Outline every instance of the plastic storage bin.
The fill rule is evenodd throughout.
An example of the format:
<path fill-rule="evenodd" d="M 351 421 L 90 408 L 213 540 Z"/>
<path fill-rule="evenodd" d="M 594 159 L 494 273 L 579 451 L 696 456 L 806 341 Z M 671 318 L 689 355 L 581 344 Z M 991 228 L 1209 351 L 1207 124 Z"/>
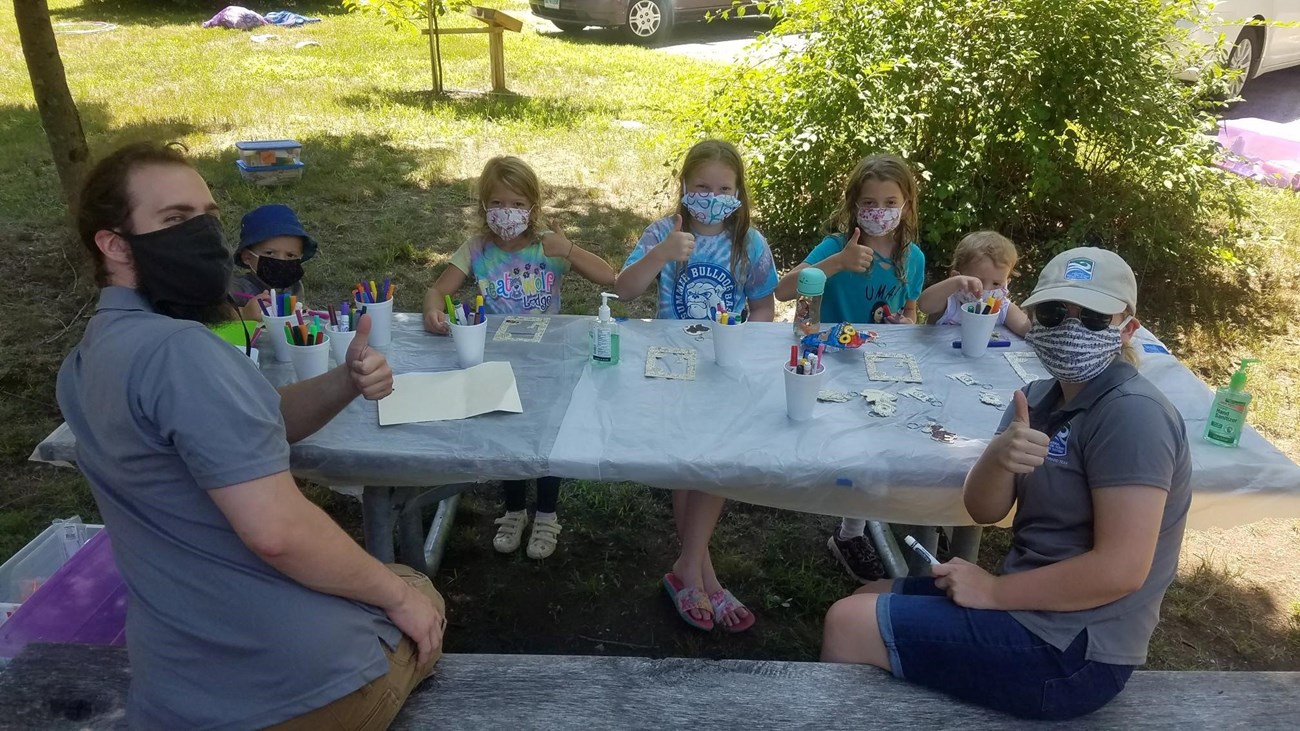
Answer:
<path fill-rule="evenodd" d="M 290 165 L 301 161 L 301 144 L 295 140 L 273 140 L 271 141 L 242 141 L 236 143 L 239 159 L 245 166 L 249 168 L 284 165 Z"/>
<path fill-rule="evenodd" d="M 258 166 L 246 166 L 242 160 L 237 160 L 237 166 L 243 179 L 264 186 L 281 185 L 297 181 L 302 177 L 305 164 L 301 162 L 282 165 Z"/>
<path fill-rule="evenodd" d="M 78 516 L 63 520 L 57 520 L 13 556 L 0 567 L 0 623 L 6 621 L 13 612 L 93 537 L 104 529 L 102 525 L 84 524 Z"/>

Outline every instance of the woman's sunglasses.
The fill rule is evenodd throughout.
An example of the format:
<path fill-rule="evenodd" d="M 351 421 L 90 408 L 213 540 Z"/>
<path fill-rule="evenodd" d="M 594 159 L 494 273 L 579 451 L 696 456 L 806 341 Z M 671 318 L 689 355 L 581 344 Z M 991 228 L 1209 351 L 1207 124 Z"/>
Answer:
<path fill-rule="evenodd" d="M 1034 305 L 1034 317 L 1038 323 L 1047 328 L 1055 328 L 1062 324 L 1069 315 L 1069 304 L 1059 301 L 1049 301 Z M 1095 332 L 1103 330 L 1110 326 L 1113 315 L 1100 313 L 1087 308 L 1079 307 L 1079 320 L 1084 327 Z"/>

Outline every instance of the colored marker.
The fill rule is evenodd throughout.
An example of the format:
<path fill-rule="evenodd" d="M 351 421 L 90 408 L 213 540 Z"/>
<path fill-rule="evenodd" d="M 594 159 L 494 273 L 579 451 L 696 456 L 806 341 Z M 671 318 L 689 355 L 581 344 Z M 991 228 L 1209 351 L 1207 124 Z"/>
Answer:
<path fill-rule="evenodd" d="M 383 296 L 382 300 L 387 300 L 390 287 L 390 278 L 386 277 L 383 281 L 382 288 L 379 293 Z"/>
<path fill-rule="evenodd" d="M 937 566 L 941 564 L 933 555 L 912 536 L 910 535 L 905 537 L 905 544 L 925 560 L 932 566 Z"/>
<path fill-rule="evenodd" d="M 450 321 L 454 322 L 456 320 L 455 307 L 450 295 L 445 295 L 444 300 L 446 308 Z"/>
<path fill-rule="evenodd" d="M 788 364 L 790 368 L 795 368 L 798 363 L 798 347 L 799 346 L 795 345 L 791 347 L 791 355 L 790 360 Z"/>

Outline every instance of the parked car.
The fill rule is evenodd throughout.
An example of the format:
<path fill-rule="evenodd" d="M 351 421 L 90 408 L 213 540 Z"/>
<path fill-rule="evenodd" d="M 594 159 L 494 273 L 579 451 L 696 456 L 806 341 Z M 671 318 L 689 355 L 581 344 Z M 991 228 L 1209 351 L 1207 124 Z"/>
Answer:
<path fill-rule="evenodd" d="M 729 0 L 530 0 L 531 12 L 535 15 L 550 21 L 563 32 L 570 33 L 578 32 L 589 26 L 608 27 L 623 27 L 634 39 L 649 43 L 661 42 L 668 35 L 675 23 L 701 21 L 711 12 L 719 12 L 733 7 L 752 7 L 757 0 L 744 0 L 737 6 Z"/>
<path fill-rule="evenodd" d="M 1221 32 L 1226 39 L 1236 39 L 1227 50 L 1226 59 L 1219 59 L 1225 67 L 1242 71 L 1230 91 L 1229 97 L 1239 96 L 1248 81 L 1264 73 L 1300 65 L 1300 0 L 1218 0 L 1211 9 L 1207 9 L 1209 30 L 1193 31 L 1193 40 L 1212 45 Z M 1192 66 L 1179 76 L 1185 79 L 1194 79 L 1200 74 L 1201 66 Z M 1265 25 L 1245 25 L 1244 21 L 1252 19 L 1266 21 Z"/>

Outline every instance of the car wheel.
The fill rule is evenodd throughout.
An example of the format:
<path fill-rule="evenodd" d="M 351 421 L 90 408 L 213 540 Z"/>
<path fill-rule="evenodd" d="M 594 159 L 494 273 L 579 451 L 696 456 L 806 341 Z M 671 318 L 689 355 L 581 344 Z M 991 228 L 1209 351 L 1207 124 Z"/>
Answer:
<path fill-rule="evenodd" d="M 585 29 L 586 25 L 579 22 L 554 21 L 553 19 L 552 24 L 556 26 L 562 33 L 576 33 Z"/>
<path fill-rule="evenodd" d="M 1227 93 L 1227 98 L 1231 99 L 1240 96 L 1250 78 L 1254 75 L 1258 68 L 1260 60 L 1259 54 L 1262 50 L 1261 35 L 1261 29 L 1254 27 L 1247 27 L 1242 30 L 1238 38 L 1230 50 L 1224 65 L 1226 69 L 1240 72 L 1232 81 Z"/>
<path fill-rule="evenodd" d="M 659 43 L 669 35 L 672 23 L 671 0 L 629 0 L 626 27 L 629 34 L 636 40 L 646 43 Z"/>

